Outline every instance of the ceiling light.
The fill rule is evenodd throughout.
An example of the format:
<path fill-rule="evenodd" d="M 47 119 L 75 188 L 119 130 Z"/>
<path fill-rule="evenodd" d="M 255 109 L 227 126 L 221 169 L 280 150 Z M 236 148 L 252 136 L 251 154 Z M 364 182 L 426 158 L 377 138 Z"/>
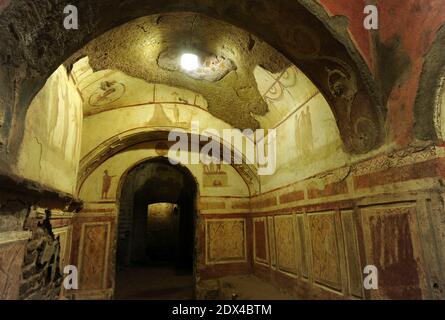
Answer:
<path fill-rule="evenodd" d="M 199 59 L 197 55 L 196 54 L 186 53 L 181 56 L 181 66 L 184 70 L 188 71 L 192 71 L 196 70 L 199 66 Z"/>

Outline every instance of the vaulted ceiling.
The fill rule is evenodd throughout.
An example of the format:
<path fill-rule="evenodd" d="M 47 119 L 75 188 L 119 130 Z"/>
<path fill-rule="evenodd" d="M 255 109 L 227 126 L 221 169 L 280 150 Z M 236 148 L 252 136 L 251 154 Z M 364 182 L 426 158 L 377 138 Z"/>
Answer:
<path fill-rule="evenodd" d="M 174 13 L 170 14 L 150 16 L 137 19 L 114 29 L 97 38 L 76 53 L 65 63 L 68 68 L 72 68 L 84 100 L 84 115 L 86 116 L 118 107 L 156 102 L 152 90 L 147 87 L 147 83 L 168 85 L 187 89 L 198 94 L 199 99 L 206 103 L 205 109 L 232 126 L 240 129 L 273 128 L 282 121 L 294 110 L 305 104 L 319 91 L 305 75 L 282 55 L 273 48 L 253 35 L 232 25 L 196 13 Z M 174 66 L 181 53 L 188 51 L 198 52 L 203 65 L 207 64 L 209 57 L 218 62 L 205 69 L 201 78 Z M 177 96 L 170 99 L 190 102 L 197 98 Z M 102 92 L 105 99 L 97 102 L 91 101 Z M 110 101 L 115 95 L 119 95 L 119 101 Z M 113 92 L 110 96 L 106 92 Z"/>
<path fill-rule="evenodd" d="M 239 128 L 258 128 L 263 116 L 267 114 L 268 106 L 262 94 L 268 91 L 259 92 L 254 71 L 258 66 L 277 79 L 293 64 L 311 80 L 326 99 L 335 115 L 346 150 L 353 153 L 364 153 L 378 146 L 383 137 L 382 121 L 384 114 L 379 93 L 367 66 L 348 34 L 347 26 L 330 17 L 321 5 L 315 1 L 211 0 L 127 0 L 111 4 L 107 0 L 87 1 L 71 1 L 79 10 L 80 30 L 65 30 L 63 25 L 65 3 L 54 1 L 35 2 L 16 0 L 0 9 L 0 41 L 5 45 L 0 46 L 0 103 L 4 108 L 0 142 L 8 147 L 1 149 L 1 161 L 12 157 L 23 136 L 23 121 L 30 102 L 52 72 L 68 58 L 67 66 L 79 58 L 88 54 L 92 65 L 97 70 L 112 69 L 149 82 L 158 82 L 181 87 L 202 94 L 208 102 L 208 109 L 214 115 Z M 222 79 L 211 81 L 194 79 L 181 72 L 169 70 L 160 55 L 168 49 L 191 46 L 203 52 L 230 59 L 235 65 Z"/>
<path fill-rule="evenodd" d="M 188 89 L 202 95 L 208 101 L 208 110 L 215 116 L 240 129 L 250 128 L 255 129 L 260 126 L 254 116 L 268 113 L 268 106 L 259 91 L 254 74 L 255 67 L 259 66 L 273 73 L 282 73 L 290 66 L 290 62 L 273 48 L 253 35 L 232 25 L 196 13 L 172 13 L 170 14 L 149 16 L 137 19 L 106 33 L 92 41 L 72 57 L 69 61 L 74 61 L 83 56 L 88 56 L 93 70 L 109 69 L 122 71 L 128 75 L 145 80 L 149 83 L 159 83 Z M 212 55 L 230 60 L 236 67 L 217 81 L 199 80 L 180 70 L 167 70 L 159 61 L 162 54 L 169 51 L 180 52 L 183 50 L 197 50 L 204 55 Z"/>

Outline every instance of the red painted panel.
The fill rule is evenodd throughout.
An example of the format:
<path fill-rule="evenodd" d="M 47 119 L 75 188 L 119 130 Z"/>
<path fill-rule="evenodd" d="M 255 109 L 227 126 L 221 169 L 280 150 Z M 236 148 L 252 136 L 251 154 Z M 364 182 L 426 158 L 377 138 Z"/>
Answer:
<path fill-rule="evenodd" d="M 370 42 L 370 32 L 363 27 L 363 21 L 366 15 L 363 13 L 367 0 L 356 0 L 352 1 L 348 0 L 318 0 L 332 16 L 341 15 L 346 16 L 349 21 L 349 32 L 353 41 L 355 42 L 358 48 L 371 70 L 374 70 L 374 59 Z"/>

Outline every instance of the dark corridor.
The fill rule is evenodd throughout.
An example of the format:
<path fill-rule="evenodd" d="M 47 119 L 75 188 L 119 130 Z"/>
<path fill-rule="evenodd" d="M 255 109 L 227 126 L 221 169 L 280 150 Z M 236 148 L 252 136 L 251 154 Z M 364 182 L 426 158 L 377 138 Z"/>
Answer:
<path fill-rule="evenodd" d="M 192 299 L 194 294 L 194 257 L 196 201 L 196 182 L 188 170 L 180 166 L 173 166 L 163 158 L 158 158 L 138 165 L 128 173 L 121 192 L 116 263 L 117 267 L 115 295 L 115 299 Z"/>

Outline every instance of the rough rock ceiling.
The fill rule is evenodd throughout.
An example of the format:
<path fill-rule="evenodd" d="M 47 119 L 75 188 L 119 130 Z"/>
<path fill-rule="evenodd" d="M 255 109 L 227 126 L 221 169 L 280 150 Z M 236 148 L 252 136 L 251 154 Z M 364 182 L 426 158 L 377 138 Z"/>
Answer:
<path fill-rule="evenodd" d="M 189 90 L 158 84 L 149 83 L 138 78 L 131 77 L 120 71 L 105 69 L 94 72 L 89 63 L 89 58 L 85 57 L 73 64 L 71 74 L 83 99 L 83 113 L 85 117 L 115 109 L 141 105 L 151 105 L 159 103 L 174 103 L 176 108 L 185 108 L 184 105 L 192 105 L 201 109 L 208 111 L 207 101 L 202 95 Z M 256 83 L 262 98 L 267 104 L 268 112 L 263 116 L 251 114 L 259 123 L 261 127 L 266 129 L 275 128 L 297 110 L 310 102 L 319 92 L 312 82 L 296 67 L 293 65 L 279 73 L 272 73 L 259 66 L 255 67 L 254 74 Z M 324 98 L 321 103 L 327 104 Z"/>
<path fill-rule="evenodd" d="M 143 17 L 111 30 L 92 41 L 69 59 L 69 64 L 83 56 L 88 56 L 94 70 L 112 69 L 121 71 L 131 76 L 145 80 L 150 83 L 160 83 L 188 89 L 203 95 L 208 102 L 208 110 L 215 116 L 240 129 L 250 128 L 255 129 L 260 126 L 254 115 L 265 115 L 268 111 L 267 104 L 259 92 L 254 73 L 255 68 L 259 66 L 273 73 L 283 72 L 291 65 L 288 60 L 269 45 L 243 30 L 218 20 L 194 13 L 173 13 L 161 15 Z M 214 82 L 203 80 L 197 80 L 180 71 L 170 71 L 158 66 L 158 58 L 164 51 L 174 49 L 191 48 L 230 59 L 235 63 L 237 69 L 230 72 L 220 80 Z"/>
<path fill-rule="evenodd" d="M 108 0 L 85 1 L 79 0 L 72 1 L 78 8 L 81 15 L 81 28 L 77 30 L 66 30 L 61 22 L 65 17 L 63 10 L 67 3 L 54 0 L 40 1 L 16 0 L 7 2 L 0 10 L 0 88 L 0 105 L 3 111 L 0 115 L 3 122 L 0 126 L 0 169 L 8 170 L 17 157 L 17 151 L 23 138 L 25 115 L 30 103 L 52 72 L 77 50 L 108 30 L 139 17 L 176 12 L 197 12 L 240 27 L 254 34 L 281 52 L 311 79 L 329 103 L 336 118 L 346 151 L 353 153 L 365 153 L 375 148 L 383 142 L 385 131 L 383 130 L 385 107 L 379 87 L 348 33 L 348 21 L 344 17 L 332 16 L 318 1 L 310 0 L 223 0 L 124 0 L 112 3 Z M 236 122 L 245 122 L 231 115 L 227 115 Z M 255 124 L 251 117 L 244 119 Z M 261 110 L 259 104 L 251 108 Z M 281 70 L 268 70 L 275 74 Z M 238 95 L 245 94 L 240 89 Z M 264 109 L 264 102 L 260 101 Z"/>

